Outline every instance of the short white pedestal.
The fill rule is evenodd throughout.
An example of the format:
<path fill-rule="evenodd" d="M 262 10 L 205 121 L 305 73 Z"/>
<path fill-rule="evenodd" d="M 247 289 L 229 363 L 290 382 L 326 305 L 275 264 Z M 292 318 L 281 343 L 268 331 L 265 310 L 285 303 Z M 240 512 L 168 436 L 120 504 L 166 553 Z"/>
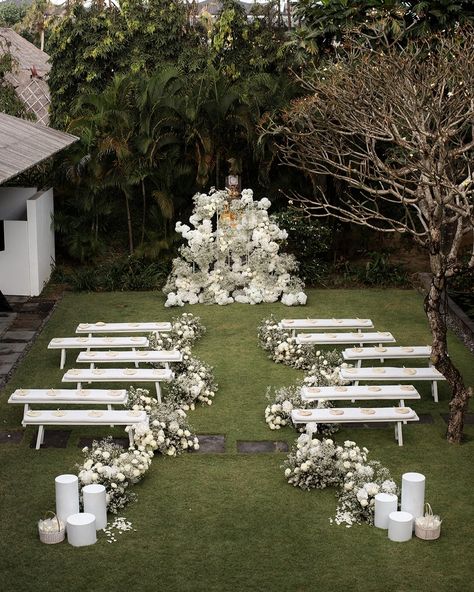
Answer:
<path fill-rule="evenodd" d="M 425 482 L 425 476 L 419 473 L 413 472 L 409 472 L 402 475 L 401 509 L 402 511 L 411 513 L 415 519 L 418 517 L 423 516 L 424 512 Z"/>
<path fill-rule="evenodd" d="M 104 485 L 94 484 L 85 486 L 82 490 L 83 496 L 84 513 L 89 513 L 94 515 L 96 519 L 96 529 L 100 530 L 105 528 L 107 524 L 106 492 Z"/>
<path fill-rule="evenodd" d="M 77 514 L 70 515 L 67 520 L 67 534 L 68 542 L 73 546 L 78 547 L 91 545 L 97 542 L 96 532 L 95 515 L 88 513 L 75 513 Z"/>
<path fill-rule="evenodd" d="M 390 512 L 388 523 L 388 538 L 393 541 L 398 542 L 404 542 L 410 540 L 412 537 L 413 525 L 414 521 L 413 517 L 410 513 L 401 511 Z"/>
<path fill-rule="evenodd" d="M 56 514 L 66 525 L 68 516 L 79 512 L 79 501 L 78 478 L 76 475 L 68 474 L 64 474 L 55 478 L 56 508 Z"/>
<path fill-rule="evenodd" d="M 398 497 L 394 494 L 380 493 L 375 496 L 375 499 L 374 526 L 382 529 L 388 529 L 390 513 L 397 511 L 397 507 Z"/>

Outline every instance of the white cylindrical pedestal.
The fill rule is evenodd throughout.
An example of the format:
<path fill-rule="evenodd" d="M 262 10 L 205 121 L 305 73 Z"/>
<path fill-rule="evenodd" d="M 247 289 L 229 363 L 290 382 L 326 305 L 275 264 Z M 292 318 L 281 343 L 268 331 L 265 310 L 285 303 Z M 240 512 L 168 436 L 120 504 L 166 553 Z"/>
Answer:
<path fill-rule="evenodd" d="M 76 475 L 68 474 L 64 474 L 55 478 L 56 506 L 56 514 L 66 525 L 68 516 L 79 512 L 79 501 L 78 478 Z"/>
<path fill-rule="evenodd" d="M 95 515 L 88 513 L 77 513 L 69 516 L 67 520 L 67 537 L 70 544 L 77 547 L 91 545 L 97 541 L 96 532 Z"/>
<path fill-rule="evenodd" d="M 86 485 L 82 490 L 83 496 L 84 513 L 89 513 L 94 515 L 96 519 L 96 529 L 100 530 L 105 528 L 107 524 L 106 493 L 105 487 L 99 484 Z"/>
<path fill-rule="evenodd" d="M 401 508 L 402 511 L 411 513 L 415 519 L 418 517 L 423 516 L 424 512 L 425 482 L 425 476 L 419 473 L 413 472 L 409 472 L 402 475 Z"/>
<path fill-rule="evenodd" d="M 389 514 L 397 511 L 397 507 L 398 497 L 394 494 L 380 493 L 375 496 L 375 499 L 374 526 L 378 528 L 388 529 L 389 518 Z"/>
<path fill-rule="evenodd" d="M 388 523 L 388 538 L 393 541 L 398 542 L 404 542 L 410 540 L 412 537 L 413 525 L 414 521 L 413 517 L 410 513 L 401 511 L 390 512 Z"/>

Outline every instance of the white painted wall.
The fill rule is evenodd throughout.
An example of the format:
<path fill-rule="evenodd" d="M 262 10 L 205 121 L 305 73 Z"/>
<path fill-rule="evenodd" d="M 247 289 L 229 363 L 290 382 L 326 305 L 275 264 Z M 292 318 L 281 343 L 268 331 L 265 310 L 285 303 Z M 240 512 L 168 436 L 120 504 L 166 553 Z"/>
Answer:
<path fill-rule="evenodd" d="M 22 220 L 26 221 L 27 213 L 27 200 L 37 193 L 37 188 L 7 187 L 0 187 L 0 220 Z"/>
<path fill-rule="evenodd" d="M 44 285 L 49 279 L 55 256 L 54 233 L 52 225 L 52 218 L 54 210 L 53 189 L 38 192 L 33 188 L 17 192 L 19 204 L 17 211 L 21 215 L 21 201 L 26 208 L 27 221 L 2 218 L 8 211 L 10 216 L 15 210 L 13 199 L 16 188 L 0 188 L 0 219 L 4 219 L 5 239 L 5 250 L 0 252 L 0 290 L 6 295 L 20 295 L 35 296 L 40 294 Z M 8 191 L 7 204 L 2 215 L 2 204 L 4 191 Z"/>

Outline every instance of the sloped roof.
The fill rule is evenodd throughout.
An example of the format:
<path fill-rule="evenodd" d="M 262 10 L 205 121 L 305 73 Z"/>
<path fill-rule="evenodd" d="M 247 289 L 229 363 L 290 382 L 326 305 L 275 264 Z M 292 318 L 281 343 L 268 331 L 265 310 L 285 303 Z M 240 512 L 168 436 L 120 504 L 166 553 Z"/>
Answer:
<path fill-rule="evenodd" d="M 8 45 L 8 49 L 16 63 L 15 65 L 18 69 L 30 72 L 31 68 L 35 67 L 37 72 L 42 76 L 50 72 L 49 58 L 48 54 L 42 51 L 34 45 L 10 28 L 0 27 L 0 41 L 4 41 Z M 0 43 L 0 55 L 7 49 L 1 47 L 5 44 Z"/>
<path fill-rule="evenodd" d="M 12 178 L 48 158 L 77 141 L 78 137 L 58 131 L 41 124 L 28 121 L 1 113 L 0 114 L 0 184 Z"/>

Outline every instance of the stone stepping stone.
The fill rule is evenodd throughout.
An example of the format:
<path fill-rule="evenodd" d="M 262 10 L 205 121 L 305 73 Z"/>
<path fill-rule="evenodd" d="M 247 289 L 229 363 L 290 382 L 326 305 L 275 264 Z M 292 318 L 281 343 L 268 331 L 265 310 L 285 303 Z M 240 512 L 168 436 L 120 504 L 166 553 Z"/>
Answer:
<path fill-rule="evenodd" d="M 78 447 L 82 449 L 86 446 L 90 448 L 93 441 L 100 441 L 106 437 L 103 434 L 102 436 L 88 437 L 80 437 L 78 441 Z M 118 437 L 112 439 L 113 443 L 123 446 L 127 451 L 129 447 L 129 439 L 126 437 Z"/>
<path fill-rule="evenodd" d="M 199 442 L 199 449 L 193 453 L 197 454 L 225 453 L 225 435 L 209 435 L 197 435 Z"/>
<path fill-rule="evenodd" d="M 266 440 L 264 441 L 237 441 L 237 452 L 242 453 L 267 453 L 284 452 L 288 452 L 289 448 L 288 443 L 284 441 L 272 441 Z"/>
<path fill-rule="evenodd" d="M 464 419 L 464 424 L 469 425 L 474 425 L 474 413 L 466 413 Z M 447 413 L 442 413 L 440 414 L 445 423 L 448 423 L 450 415 Z"/>
<path fill-rule="evenodd" d="M 72 430 L 51 430 L 45 429 L 44 436 L 44 441 L 40 448 L 66 448 L 68 443 L 69 438 Z M 30 448 L 36 448 L 37 432 L 35 434 L 30 444 Z"/>
<path fill-rule="evenodd" d="M 16 444 L 20 443 L 23 437 L 24 432 L 21 430 L 0 430 L 0 444 L 12 443 Z"/>
<path fill-rule="evenodd" d="M 37 331 L 21 330 L 16 330 L 10 329 L 3 335 L 2 340 L 3 343 L 28 342 L 32 341 Z"/>

